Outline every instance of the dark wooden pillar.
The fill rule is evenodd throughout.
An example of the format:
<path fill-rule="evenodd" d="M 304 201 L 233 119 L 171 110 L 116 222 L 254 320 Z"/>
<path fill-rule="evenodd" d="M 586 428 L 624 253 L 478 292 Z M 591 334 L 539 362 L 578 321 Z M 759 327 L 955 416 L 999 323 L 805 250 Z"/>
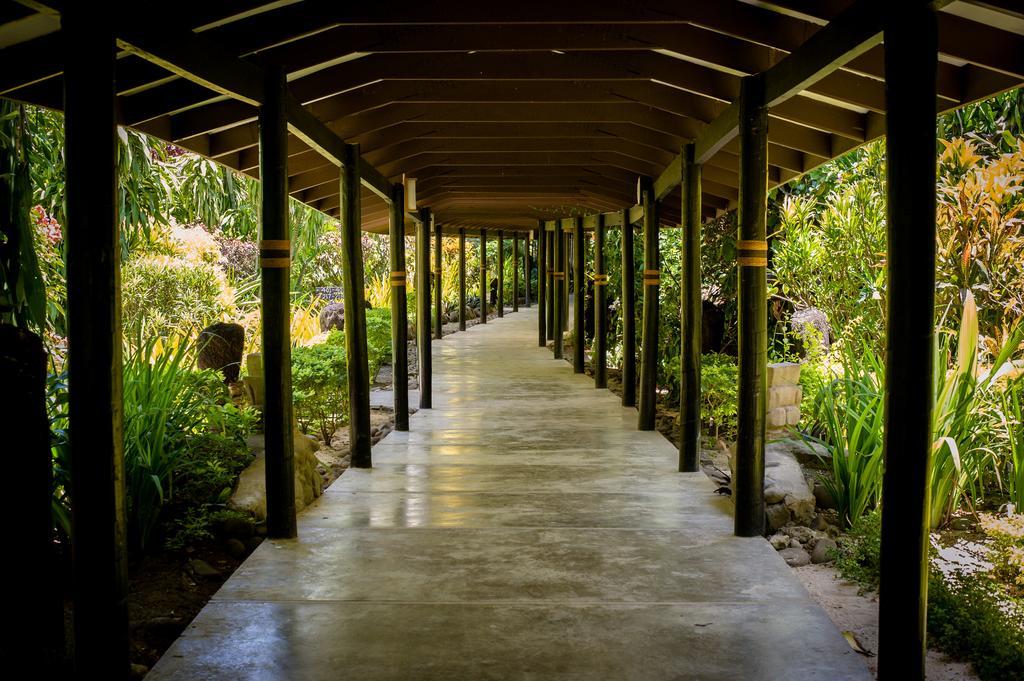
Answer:
<path fill-rule="evenodd" d="M 555 285 L 554 273 L 556 269 L 555 252 L 555 245 L 560 236 L 560 227 L 556 219 L 554 230 L 549 232 L 542 226 L 545 231 L 545 250 L 544 254 L 545 266 L 542 270 L 546 280 L 547 302 L 545 311 L 547 336 L 546 340 L 554 341 L 555 333 L 555 305 L 560 304 Z"/>
<path fill-rule="evenodd" d="M 294 491 L 294 442 L 290 347 L 290 233 L 287 184 L 287 124 L 284 108 L 285 81 L 282 73 L 268 77 L 266 85 L 267 97 L 259 112 L 260 134 L 261 228 L 260 250 L 262 283 L 262 358 L 264 369 L 264 417 L 268 536 L 284 538 L 297 536 Z"/>
<path fill-rule="evenodd" d="M 546 346 L 547 332 L 547 318 L 546 311 L 547 307 L 546 274 L 546 255 L 547 237 L 542 220 L 538 226 L 538 237 L 536 242 L 538 277 L 537 301 L 538 311 L 538 344 L 541 348 Z"/>
<path fill-rule="evenodd" d="M 502 230 L 498 230 L 497 237 L 497 317 L 503 317 L 504 307 L 504 238 Z"/>
<path fill-rule="evenodd" d="M 575 339 L 573 350 L 573 363 L 574 373 L 584 373 L 585 365 L 585 302 L 586 294 L 584 257 L 585 253 L 583 231 L 583 217 L 576 217 L 573 226 L 573 283 L 574 289 L 573 312 L 573 326 Z"/>
<path fill-rule="evenodd" d="M 928 474 L 932 440 L 931 420 L 933 375 L 936 215 L 936 114 L 937 39 L 935 14 L 922 4 L 909 8 L 890 8 L 884 33 L 885 46 L 888 226 L 888 287 L 886 380 L 885 459 L 881 545 L 881 590 L 879 632 L 879 679 L 924 680 L 928 553 Z"/>
<path fill-rule="evenodd" d="M 565 303 L 565 287 L 566 283 L 565 260 L 565 250 L 566 246 L 565 233 L 559 221 L 556 221 L 553 280 L 555 293 L 554 301 L 554 344 L 553 351 L 555 359 L 562 359 L 564 348 L 564 317 L 566 310 Z"/>
<path fill-rule="evenodd" d="M 359 145 L 346 145 L 341 174 L 341 237 L 343 294 L 346 313 L 345 336 L 348 376 L 349 408 L 349 428 L 351 463 L 353 467 L 362 468 L 371 467 L 369 375 L 361 225 L 361 184 L 359 167 L 360 151 Z"/>
<path fill-rule="evenodd" d="M 67 675 L 65 660 L 63 589 L 59 588 L 63 575 L 58 572 L 52 519 L 53 465 L 46 397 L 48 355 L 39 335 L 22 328 L 0 323 L 0 374 L 3 384 L 0 394 L 0 432 L 5 433 L 5 446 L 11 454 L 5 461 L 5 474 L 10 482 L 0 500 L 0 511 L 8 521 L 4 540 L 11 554 L 0 568 L 0 575 L 8 586 L 5 602 L 8 613 L 0 624 L 4 660 L 14 668 L 35 669 L 35 678 L 60 678 Z"/>
<path fill-rule="evenodd" d="M 572 274 L 570 264 L 569 254 L 572 250 L 572 227 L 560 227 L 558 231 L 560 237 L 562 241 L 562 258 L 558 265 L 558 269 L 562 274 L 562 334 L 569 330 L 569 279 Z"/>
<path fill-rule="evenodd" d="M 701 331 L 702 317 L 701 260 L 701 165 L 694 163 L 694 145 L 690 143 L 683 148 L 682 191 L 683 266 L 681 292 L 680 416 L 681 426 L 681 437 L 679 457 L 679 470 L 685 472 L 699 471 L 701 399 Z"/>
<path fill-rule="evenodd" d="M 466 233 L 465 229 L 460 228 L 459 233 L 459 306 L 458 314 L 459 316 L 459 331 L 466 331 L 466 297 L 467 293 L 466 286 Z"/>
<path fill-rule="evenodd" d="M 524 293 L 524 307 L 528 308 L 531 307 L 531 273 L 532 267 L 531 262 L 531 238 L 532 232 L 528 232 L 524 234 L 523 259 Z"/>
<path fill-rule="evenodd" d="M 391 317 L 395 427 L 396 431 L 407 431 L 409 427 L 408 384 L 408 338 L 407 297 L 406 293 L 407 275 L 405 264 L 405 192 L 403 184 L 393 184 L 391 190 L 391 198 L 389 230 L 390 280 L 391 286 Z"/>
<path fill-rule="evenodd" d="M 429 208 L 420 208 L 416 231 L 416 303 L 417 307 L 416 324 L 419 371 L 420 408 L 431 408 L 431 374 L 432 370 L 430 304 L 431 275 L 430 268 L 430 238 L 431 214 Z"/>
<path fill-rule="evenodd" d="M 768 119 L 764 96 L 764 81 L 760 75 L 742 79 L 740 98 L 739 135 L 740 149 L 737 258 L 738 270 L 738 349 L 739 353 L 738 426 L 734 475 L 735 533 L 740 536 L 763 535 L 765 526 L 764 467 L 767 345 L 766 271 L 767 265 L 766 219 L 767 175 L 767 141 Z"/>
<path fill-rule="evenodd" d="M 627 208 L 622 211 L 621 247 L 621 296 L 620 313 L 622 317 L 622 342 L 623 354 L 621 371 L 622 385 L 622 406 L 636 406 L 636 348 L 635 325 L 635 280 L 634 233 Z"/>
<path fill-rule="evenodd" d="M 513 258 L 513 276 L 512 299 L 512 312 L 518 312 L 519 302 L 519 237 L 518 232 L 513 232 L 513 246 L 512 250 Z"/>
<path fill-rule="evenodd" d="M 638 416 L 638 430 L 654 430 L 656 420 L 659 323 L 660 270 L 658 205 L 654 198 L 650 182 L 645 180 L 640 199 L 644 214 L 643 230 L 644 244 L 643 296 L 641 365 Z"/>
<path fill-rule="evenodd" d="M 73 587 L 75 615 L 75 676 L 81 678 L 127 679 L 129 671 L 128 623 L 126 605 L 126 516 L 123 458 L 122 347 L 121 343 L 119 223 L 116 196 L 117 143 L 114 81 L 115 43 L 111 29 L 115 20 L 108 7 L 74 2 L 63 11 L 63 39 L 66 54 L 74 56 L 65 64 L 65 152 L 66 164 L 69 411 L 71 439 L 74 546 Z"/>
<path fill-rule="evenodd" d="M 487 238 L 485 229 L 481 229 L 479 241 L 480 275 L 480 285 L 481 313 L 480 322 L 484 324 L 487 322 L 487 317 L 489 305 L 489 288 L 487 262 Z"/>
<path fill-rule="evenodd" d="M 593 362 L 595 384 L 595 388 L 607 388 L 607 286 L 608 278 L 605 269 L 604 253 L 606 233 L 603 214 L 598 214 L 595 231 L 594 254 L 594 281 L 595 293 Z"/>
<path fill-rule="evenodd" d="M 433 226 L 434 238 L 433 244 L 434 260 L 433 283 L 433 313 L 434 339 L 443 339 L 443 326 L 444 322 L 442 292 L 442 240 L 443 236 L 442 225 L 436 221 Z"/>

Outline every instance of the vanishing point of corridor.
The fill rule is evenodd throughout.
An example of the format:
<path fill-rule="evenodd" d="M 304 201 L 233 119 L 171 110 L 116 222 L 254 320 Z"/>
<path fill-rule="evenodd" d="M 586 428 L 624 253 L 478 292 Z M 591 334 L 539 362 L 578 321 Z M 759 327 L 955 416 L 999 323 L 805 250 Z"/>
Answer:
<path fill-rule="evenodd" d="M 710 679 L 821 680 L 868 679 L 866 667 L 764 539 L 733 537 L 729 499 L 714 494 L 714 485 L 701 473 L 676 473 L 676 449 L 658 433 L 635 431 L 636 412 L 536 345 L 536 307 L 445 338 L 434 344 L 434 408 L 413 415 L 408 433 L 393 432 L 373 448 L 374 469 L 349 470 L 299 517 L 299 539 L 265 542 L 236 572 L 148 676 L 152 679 L 357 679 L 361 681 L 467 679 Z"/>

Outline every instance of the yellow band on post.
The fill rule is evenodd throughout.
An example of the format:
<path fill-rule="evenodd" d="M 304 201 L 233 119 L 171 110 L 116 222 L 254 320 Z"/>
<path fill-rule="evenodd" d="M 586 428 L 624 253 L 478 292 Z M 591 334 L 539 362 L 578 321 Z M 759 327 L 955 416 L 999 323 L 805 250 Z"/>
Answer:
<path fill-rule="evenodd" d="M 392 287 L 402 287 L 406 286 L 407 273 L 404 271 L 394 271 L 390 272 L 390 283 Z"/>
<path fill-rule="evenodd" d="M 259 241 L 259 250 L 290 250 L 290 240 L 286 239 L 281 240 L 269 239 Z"/>
<path fill-rule="evenodd" d="M 289 268 L 291 264 L 291 259 L 287 257 L 265 257 L 260 259 L 260 264 L 262 268 Z"/>
<path fill-rule="evenodd" d="M 766 240 L 739 240 L 736 242 L 737 250 L 737 262 L 740 267 L 767 267 L 767 251 L 768 249 Z"/>
<path fill-rule="evenodd" d="M 767 258 L 763 257 L 738 257 L 738 265 L 742 267 L 767 267 Z"/>

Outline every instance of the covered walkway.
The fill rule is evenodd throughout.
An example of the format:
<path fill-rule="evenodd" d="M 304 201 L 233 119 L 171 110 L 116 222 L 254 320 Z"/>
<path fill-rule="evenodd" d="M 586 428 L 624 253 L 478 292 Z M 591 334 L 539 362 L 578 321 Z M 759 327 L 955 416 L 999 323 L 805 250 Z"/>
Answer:
<path fill-rule="evenodd" d="M 232 577 L 147 678 L 158 679 L 617 679 L 867 679 L 865 666 L 763 538 L 734 537 L 730 501 L 714 494 L 714 485 L 701 473 L 677 473 L 677 450 L 657 432 L 636 432 L 636 412 L 536 344 L 536 306 L 434 343 L 434 408 L 413 414 L 409 432 L 392 432 L 373 449 L 374 468 L 349 470 L 300 518 L 298 539 L 266 541 Z"/>

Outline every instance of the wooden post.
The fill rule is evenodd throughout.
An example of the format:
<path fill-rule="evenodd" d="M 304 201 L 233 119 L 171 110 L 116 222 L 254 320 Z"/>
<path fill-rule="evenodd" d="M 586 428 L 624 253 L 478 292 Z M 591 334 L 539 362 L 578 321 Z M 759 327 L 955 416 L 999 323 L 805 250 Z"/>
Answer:
<path fill-rule="evenodd" d="M 881 539 L 881 587 L 886 597 L 880 600 L 879 635 L 879 679 L 924 680 L 928 554 L 928 474 L 932 440 L 933 376 L 936 215 L 936 114 L 937 34 L 935 13 L 920 3 L 911 7 L 890 8 L 884 33 L 885 46 L 888 226 L 888 279 L 884 498 Z"/>
<path fill-rule="evenodd" d="M 532 271 L 531 258 L 531 236 L 532 232 L 528 232 L 524 234 L 523 259 L 524 293 L 524 307 L 528 308 L 531 307 L 531 275 Z"/>
<path fill-rule="evenodd" d="M 371 466 L 370 416 L 370 382 L 367 341 L 363 262 L 361 235 L 361 184 L 359 166 L 360 146 L 346 144 L 341 172 L 341 237 L 343 294 L 346 313 L 345 336 L 348 376 L 349 408 L 349 427 L 351 466 L 358 468 L 367 468 Z"/>
<path fill-rule="evenodd" d="M 74 549 L 73 568 L 75 676 L 81 678 L 126 679 L 129 671 L 126 565 L 126 515 L 123 458 L 123 405 L 119 231 L 116 191 L 117 146 L 116 142 L 114 13 L 104 4 L 72 3 L 64 9 L 62 20 L 64 49 L 74 57 L 65 63 L 65 155 L 66 163 L 69 414 L 71 439 Z"/>
<path fill-rule="evenodd" d="M 605 270 L 604 250 L 605 246 L 606 230 L 603 215 L 598 213 L 595 232 L 594 255 L 594 275 L 595 297 L 594 324 L 594 341 L 592 361 L 594 369 L 595 388 L 607 388 L 607 274 Z"/>
<path fill-rule="evenodd" d="M 570 279 L 571 273 L 570 262 L 571 264 L 570 255 L 572 247 L 571 234 L 571 228 L 560 228 L 560 234 L 562 243 L 561 260 L 557 265 L 558 270 L 562 272 L 562 295 L 561 299 L 562 313 L 562 322 L 561 329 L 563 333 L 568 332 L 569 328 L 569 313 Z"/>
<path fill-rule="evenodd" d="M 695 472 L 699 470 L 701 399 L 702 294 L 701 281 L 701 166 L 694 162 L 694 144 L 690 143 L 683 148 L 682 185 L 683 251 L 683 266 L 681 292 L 680 416 L 681 426 L 681 437 L 679 457 L 679 470 L 683 472 Z"/>
<path fill-rule="evenodd" d="M 481 312 L 480 323 L 486 324 L 489 305 L 489 288 L 487 264 L 487 255 L 486 230 L 481 228 L 479 242 L 480 272 L 480 286 Z"/>
<path fill-rule="evenodd" d="M 466 230 L 460 227 L 459 234 L 459 308 L 458 312 L 459 316 L 459 331 L 466 331 L 466 297 L 467 293 L 466 288 Z"/>
<path fill-rule="evenodd" d="M 513 232 L 513 247 L 512 251 L 513 257 L 513 276 L 512 299 L 512 312 L 518 312 L 519 290 L 519 237 L 518 232 Z"/>
<path fill-rule="evenodd" d="M 264 417 L 268 537 L 293 538 L 297 534 L 294 492 L 294 442 L 290 347 L 290 233 L 287 184 L 287 124 L 284 108 L 285 81 L 283 73 L 268 75 L 266 85 L 267 97 L 259 112 L 260 136 L 261 223 L 260 252 L 262 283 L 262 358 L 264 373 Z"/>
<path fill-rule="evenodd" d="M 433 311 L 434 319 L 434 338 L 439 340 L 443 338 L 443 326 L 444 322 L 442 292 L 442 242 L 443 236 L 442 225 L 435 220 L 433 232 L 434 236 L 433 246 L 434 256 L 433 293 L 434 307 Z"/>
<path fill-rule="evenodd" d="M 565 250 L 566 246 L 565 235 L 560 223 L 556 221 L 555 243 L 554 250 L 554 266 L 553 277 L 555 294 L 554 301 L 554 344 L 553 351 L 555 359 L 562 359 L 564 348 L 564 317 L 566 310 L 564 303 L 566 278 L 565 269 Z"/>
<path fill-rule="evenodd" d="M 573 363 L 574 373 L 584 373 L 585 367 L 585 305 L 586 293 L 584 256 L 585 252 L 583 236 L 583 218 L 579 216 L 575 218 L 573 229 L 573 283 L 574 287 L 573 326 L 575 339 L 573 350 Z"/>
<path fill-rule="evenodd" d="M 642 343 L 638 419 L 638 430 L 654 430 L 656 421 L 659 323 L 660 270 L 658 205 L 654 198 L 650 181 L 645 178 L 640 198 L 643 209 L 644 265 L 643 278 Z"/>
<path fill-rule="evenodd" d="M 737 258 L 738 270 L 738 349 L 739 353 L 738 428 L 734 477 L 735 534 L 739 536 L 763 536 L 765 527 L 764 468 L 767 345 L 767 307 L 766 288 L 767 246 L 766 242 L 767 142 L 768 120 L 764 97 L 764 82 L 762 76 L 749 76 L 741 81 L 739 125 L 740 149 Z"/>
<path fill-rule="evenodd" d="M 60 678 L 67 675 L 65 660 L 63 590 L 57 587 L 63 576 L 58 572 L 52 519 L 53 463 L 46 397 L 47 375 L 47 354 L 40 336 L 24 328 L 0 323 L 0 374 L 3 378 L 3 387 L 0 391 L 0 432 L 5 433 L 5 445 L 12 454 L 5 460 L 5 474 L 11 482 L 0 499 L 0 511 L 8 520 L 5 541 L 12 551 L 17 551 L 18 560 L 6 559 L 0 572 L 8 587 L 5 604 L 9 612 L 0 625 L 6 662 L 16 668 L 37 670 L 38 678 Z"/>
<path fill-rule="evenodd" d="M 431 381 L 432 359 L 431 348 L 430 293 L 431 283 L 430 260 L 430 236 L 431 214 L 429 208 L 420 208 L 416 232 L 416 293 L 417 315 L 416 326 L 419 370 L 420 408 L 431 408 Z"/>
<path fill-rule="evenodd" d="M 556 268 L 555 251 L 555 245 L 560 237 L 560 228 L 555 220 L 555 229 L 549 232 L 542 226 L 545 231 L 545 251 L 544 255 L 545 265 L 543 272 L 546 280 L 547 302 L 545 311 L 547 336 L 546 340 L 553 341 L 555 336 L 555 306 L 560 303 L 555 284 L 554 273 Z"/>
<path fill-rule="evenodd" d="M 636 350 L 635 327 L 635 280 L 634 235 L 628 208 L 622 211 L 621 249 L 621 280 L 620 284 L 621 296 L 620 313 L 622 317 L 622 343 L 623 353 L 621 373 L 622 383 L 622 406 L 636 406 Z"/>
<path fill-rule="evenodd" d="M 498 230 L 497 237 L 497 309 L 497 317 L 503 317 L 504 307 L 504 238 L 502 230 Z"/>
<path fill-rule="evenodd" d="M 391 297 L 391 317 L 395 427 L 396 431 L 407 431 L 409 427 L 408 384 L 408 335 L 407 297 L 406 293 L 407 275 L 405 264 L 405 188 L 400 182 L 391 187 L 391 197 L 389 231 L 389 241 Z"/>
<path fill-rule="evenodd" d="M 538 344 L 541 348 L 546 346 L 547 335 L 546 268 L 546 256 L 547 238 L 543 220 L 538 223 L 538 237 L 536 242 L 538 277 L 537 301 L 538 311 Z"/>

